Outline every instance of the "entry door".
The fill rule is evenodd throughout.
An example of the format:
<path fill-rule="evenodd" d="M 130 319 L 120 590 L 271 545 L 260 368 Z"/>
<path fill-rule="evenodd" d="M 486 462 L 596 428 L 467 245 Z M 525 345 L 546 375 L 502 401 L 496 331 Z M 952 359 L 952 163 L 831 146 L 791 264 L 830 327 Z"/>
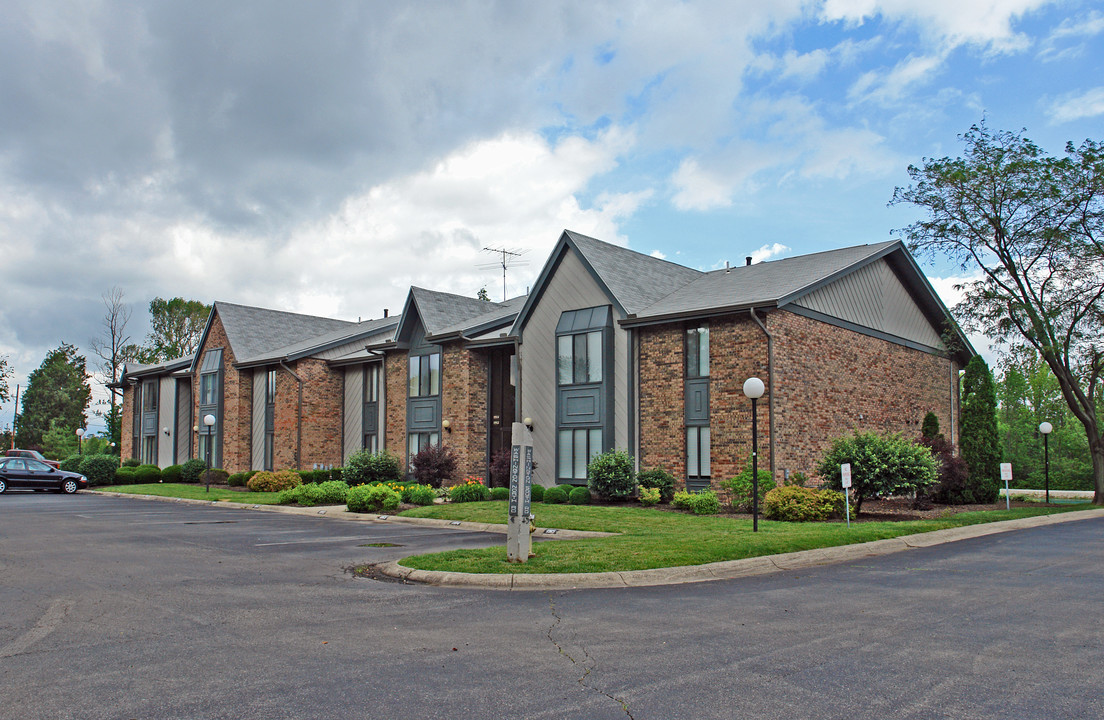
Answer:
<path fill-rule="evenodd" d="M 512 424 L 515 420 L 515 381 L 512 372 L 514 354 L 513 348 L 492 350 L 490 355 L 488 384 L 489 388 L 489 446 L 490 454 L 488 460 L 497 452 L 511 447 Z"/>

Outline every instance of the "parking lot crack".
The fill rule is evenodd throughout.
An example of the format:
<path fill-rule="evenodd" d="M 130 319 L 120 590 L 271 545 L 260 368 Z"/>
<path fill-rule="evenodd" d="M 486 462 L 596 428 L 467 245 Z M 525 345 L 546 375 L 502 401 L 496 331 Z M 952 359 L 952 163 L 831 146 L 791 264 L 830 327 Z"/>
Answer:
<path fill-rule="evenodd" d="M 19 637 L 0 648 L 0 658 L 11 657 L 22 653 L 57 629 L 73 605 L 73 601 L 66 599 L 57 599 L 51 603 L 43 615 L 32 628 Z"/>
<path fill-rule="evenodd" d="M 559 654 L 566 658 L 583 674 L 576 681 L 585 689 L 599 694 L 619 704 L 622 710 L 630 720 L 634 717 L 625 700 L 601 689 L 593 684 L 592 672 L 596 666 L 596 661 L 592 658 L 584 645 L 580 643 L 577 647 L 577 651 L 569 648 L 555 637 L 558 628 L 562 622 L 562 618 L 557 610 L 554 597 L 549 598 L 551 614 L 554 620 L 546 633 L 547 638 L 557 650 Z"/>

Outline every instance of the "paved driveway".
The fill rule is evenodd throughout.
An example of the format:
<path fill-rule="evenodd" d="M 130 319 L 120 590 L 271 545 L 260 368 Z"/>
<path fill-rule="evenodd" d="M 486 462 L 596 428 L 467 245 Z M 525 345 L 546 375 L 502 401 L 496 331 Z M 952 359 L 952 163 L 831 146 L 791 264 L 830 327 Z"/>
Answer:
<path fill-rule="evenodd" d="M 1000 535 L 814 570 L 686 586 L 542 593 L 511 593 L 402 585 L 353 578 L 342 569 L 355 563 L 438 547 L 500 544 L 503 538 L 451 530 L 347 522 L 82 494 L 72 497 L 7 493 L 0 501 L 0 718 L 993 718 L 1104 718 L 1100 673 L 1104 660 L 1100 613 L 1104 603 L 1104 520 L 1092 520 Z M 402 548 L 361 547 L 374 542 L 395 542 Z"/>

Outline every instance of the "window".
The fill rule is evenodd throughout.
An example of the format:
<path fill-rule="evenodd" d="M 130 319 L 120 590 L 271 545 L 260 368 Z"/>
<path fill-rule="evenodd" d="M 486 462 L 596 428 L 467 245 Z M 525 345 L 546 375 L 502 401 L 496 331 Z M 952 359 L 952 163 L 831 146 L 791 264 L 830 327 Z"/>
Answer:
<path fill-rule="evenodd" d="M 156 391 L 156 381 L 145 381 L 142 394 L 142 401 L 143 412 L 149 412 L 156 413 L 158 409 L 158 394 Z"/>
<path fill-rule="evenodd" d="M 143 438 L 142 455 L 141 459 L 144 464 L 157 464 L 157 436 L 146 436 Z"/>
<path fill-rule="evenodd" d="M 378 428 L 380 367 L 377 363 L 365 367 L 362 428 L 363 426 L 363 433 L 362 449 L 374 453 L 379 451 Z"/>
<path fill-rule="evenodd" d="M 687 480 L 708 480 L 711 476 L 711 463 L 710 430 L 709 426 L 692 426 L 686 428 L 687 440 Z"/>
<path fill-rule="evenodd" d="M 276 386 L 276 369 L 270 369 L 266 372 L 265 383 L 265 422 L 264 455 L 263 465 L 265 470 L 270 471 L 274 469 L 275 404 Z"/>
<path fill-rule="evenodd" d="M 218 372 L 202 373 L 200 380 L 200 405 L 215 405 L 218 401 Z"/>
<path fill-rule="evenodd" d="M 426 355 L 413 356 L 409 357 L 409 397 L 428 397 L 440 395 L 440 363 L 441 359 L 440 352 Z"/>
<path fill-rule="evenodd" d="M 211 454 L 213 446 L 212 440 L 214 436 L 206 433 L 201 427 L 200 432 L 198 446 L 198 459 L 205 462 L 211 461 L 212 468 L 218 465 Z"/>
<path fill-rule="evenodd" d="M 561 335 L 557 340 L 557 376 L 559 385 L 591 383 L 601 383 L 603 374 L 603 334 L 601 330 L 571 335 Z"/>
<path fill-rule="evenodd" d="M 602 452 L 603 429 L 599 428 L 577 428 L 575 429 L 561 429 L 558 434 L 558 468 L 557 477 L 562 480 L 587 480 L 587 465 L 594 456 Z"/>
<path fill-rule="evenodd" d="M 687 364 L 686 369 L 687 377 L 696 378 L 710 377 L 709 329 L 706 325 L 701 327 L 687 329 Z"/>
<path fill-rule="evenodd" d="M 411 459 L 414 455 L 428 447 L 440 444 L 439 433 L 435 432 L 412 432 L 408 434 L 408 443 L 409 455 Z"/>

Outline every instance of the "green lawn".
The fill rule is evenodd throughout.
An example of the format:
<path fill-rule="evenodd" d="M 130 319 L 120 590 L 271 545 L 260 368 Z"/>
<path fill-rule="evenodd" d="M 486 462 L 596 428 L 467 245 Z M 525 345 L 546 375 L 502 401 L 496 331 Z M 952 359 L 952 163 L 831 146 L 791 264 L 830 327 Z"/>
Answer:
<path fill-rule="evenodd" d="M 534 542 L 535 557 L 524 564 L 506 563 L 505 541 L 499 548 L 467 549 L 406 558 L 399 564 L 416 569 L 482 573 L 564 573 L 618 571 L 693 565 L 864 542 L 959 526 L 1091 508 L 1089 504 L 1052 508 L 1044 507 L 954 514 L 937 520 L 853 523 L 850 529 L 842 522 L 789 523 L 760 520 L 758 533 L 753 533 L 751 520 L 712 516 L 698 516 L 647 508 L 533 504 L 537 526 L 623 533 L 617 537 Z M 505 523 L 506 502 L 481 502 L 430 506 L 402 512 L 403 516 L 436 518 L 476 522 Z"/>
<path fill-rule="evenodd" d="M 152 483 L 143 484 L 95 487 L 95 490 L 145 495 L 242 503 L 247 504 L 277 504 L 278 492 L 247 492 L 213 488 L 207 493 L 204 485 L 172 483 Z"/>

